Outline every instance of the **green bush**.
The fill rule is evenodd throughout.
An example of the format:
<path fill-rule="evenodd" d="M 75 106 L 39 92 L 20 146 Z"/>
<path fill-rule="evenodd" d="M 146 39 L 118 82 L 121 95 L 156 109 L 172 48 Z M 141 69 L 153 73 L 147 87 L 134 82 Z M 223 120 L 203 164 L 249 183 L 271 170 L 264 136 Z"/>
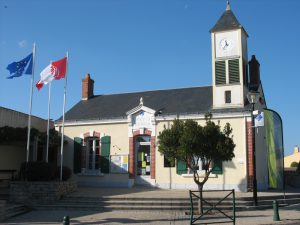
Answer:
<path fill-rule="evenodd" d="M 71 177 L 72 173 L 71 169 L 67 167 L 63 166 L 62 169 L 62 180 L 65 181 L 69 179 Z M 57 167 L 56 169 L 55 176 L 56 178 L 60 179 L 60 167 Z"/>
<path fill-rule="evenodd" d="M 40 162 L 23 162 L 20 169 L 20 180 L 35 181 L 43 181 L 60 180 L 60 167 L 53 166 L 51 163 L 49 163 L 42 161 L 38 161 Z M 63 166 L 62 171 L 62 180 L 65 181 L 69 179 L 72 175 L 72 172 L 70 168 Z"/>
<path fill-rule="evenodd" d="M 22 180 L 33 181 L 49 181 L 54 179 L 55 177 L 55 171 L 53 166 L 49 163 L 42 161 L 38 161 L 40 162 L 26 162 L 22 163 L 20 171 L 21 178 Z"/>
<path fill-rule="evenodd" d="M 298 163 L 296 162 L 292 162 L 290 166 L 291 167 L 298 167 Z"/>

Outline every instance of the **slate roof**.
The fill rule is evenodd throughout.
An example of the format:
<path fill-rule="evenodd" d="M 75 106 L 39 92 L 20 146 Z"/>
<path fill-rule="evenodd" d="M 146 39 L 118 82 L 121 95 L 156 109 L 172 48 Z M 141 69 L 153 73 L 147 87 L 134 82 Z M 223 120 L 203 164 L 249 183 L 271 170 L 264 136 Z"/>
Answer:
<path fill-rule="evenodd" d="M 68 111 L 65 116 L 65 121 L 75 121 L 107 119 L 125 118 L 127 117 L 126 112 L 138 106 L 140 102 L 140 98 L 143 97 L 144 106 L 148 107 L 155 110 L 159 110 L 162 109 L 162 115 L 186 114 L 205 113 L 212 110 L 212 89 L 211 85 L 206 87 L 195 87 L 176 89 L 162 90 L 128 93 L 104 95 L 98 95 L 93 97 L 88 100 L 82 100 L 79 102 Z M 225 109 L 226 112 L 236 111 L 244 111 L 243 107 L 238 109 Z M 217 113 L 225 110 L 213 110 Z"/>
<path fill-rule="evenodd" d="M 226 30 L 237 29 L 242 28 L 242 26 L 237 19 L 233 13 L 230 9 L 226 9 L 226 10 L 222 15 L 215 25 L 210 31 L 211 32 L 221 31 Z"/>

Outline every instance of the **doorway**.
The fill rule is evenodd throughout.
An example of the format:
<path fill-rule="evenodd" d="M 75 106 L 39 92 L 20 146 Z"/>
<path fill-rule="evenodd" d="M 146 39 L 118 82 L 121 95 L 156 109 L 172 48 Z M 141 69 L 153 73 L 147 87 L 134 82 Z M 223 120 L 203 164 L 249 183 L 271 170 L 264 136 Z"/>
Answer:
<path fill-rule="evenodd" d="M 138 184 L 142 185 L 146 185 L 151 183 L 150 180 L 151 180 L 150 176 L 151 172 L 151 163 L 150 146 L 151 148 L 150 136 L 139 136 L 135 138 L 135 143 L 136 163 L 135 167 L 136 169 L 136 176 L 135 183 Z"/>
<path fill-rule="evenodd" d="M 150 154 L 150 143 L 139 143 L 139 145 L 137 151 L 137 176 L 150 176 L 150 163 L 151 159 Z"/>

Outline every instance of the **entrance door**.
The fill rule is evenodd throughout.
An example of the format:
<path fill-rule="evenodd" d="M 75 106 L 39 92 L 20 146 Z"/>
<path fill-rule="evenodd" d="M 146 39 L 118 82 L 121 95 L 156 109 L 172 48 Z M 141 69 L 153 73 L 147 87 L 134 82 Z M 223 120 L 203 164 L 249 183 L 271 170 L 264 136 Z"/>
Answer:
<path fill-rule="evenodd" d="M 135 184 L 140 185 L 151 185 L 151 182 L 152 184 L 150 173 L 151 175 L 151 168 L 150 163 L 151 165 L 150 147 L 151 145 L 150 140 L 150 136 L 139 136 L 135 138 L 135 147 L 136 161 L 135 166 L 136 170 Z"/>
<path fill-rule="evenodd" d="M 144 143 L 140 143 L 138 144 L 137 155 L 137 176 L 150 176 L 150 160 L 151 162 L 150 153 L 150 143 L 146 143 L 148 142 Z"/>

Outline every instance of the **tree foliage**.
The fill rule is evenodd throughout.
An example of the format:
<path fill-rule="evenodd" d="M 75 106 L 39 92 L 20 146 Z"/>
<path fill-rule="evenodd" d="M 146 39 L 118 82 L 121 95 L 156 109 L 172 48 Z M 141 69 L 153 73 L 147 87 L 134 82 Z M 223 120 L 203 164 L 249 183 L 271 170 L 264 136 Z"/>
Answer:
<path fill-rule="evenodd" d="M 166 128 L 158 135 L 159 143 L 159 151 L 170 160 L 184 161 L 193 174 L 193 178 L 198 187 L 200 194 L 198 205 L 199 213 L 203 213 L 202 199 L 203 199 L 202 193 L 204 185 L 208 179 L 210 174 L 213 170 L 210 165 L 217 161 L 230 161 L 234 156 L 234 151 L 235 145 L 233 141 L 232 129 L 229 123 L 226 124 L 222 131 L 219 124 L 215 124 L 211 119 L 211 115 L 209 114 L 205 116 L 206 122 L 205 126 L 201 126 L 195 120 L 186 120 L 186 121 L 175 119 L 171 128 L 167 129 Z M 202 168 L 205 172 L 204 176 L 200 171 L 198 167 L 200 159 L 202 162 Z"/>
<path fill-rule="evenodd" d="M 295 161 L 291 163 L 290 167 L 298 167 L 298 163 Z"/>
<path fill-rule="evenodd" d="M 232 129 L 229 123 L 226 124 L 222 131 L 219 124 L 215 124 L 211 119 L 211 115 L 206 115 L 206 122 L 205 126 L 201 126 L 195 120 L 186 120 L 186 121 L 175 119 L 171 128 L 163 130 L 158 136 L 159 142 L 159 151 L 171 160 L 184 161 L 194 176 L 194 182 L 202 189 L 204 184 L 207 180 L 212 170 L 211 166 L 215 160 L 228 161 L 234 157 L 234 151 L 235 145 L 233 141 Z M 205 174 L 202 181 L 199 172 L 198 163 L 201 159 Z"/>
<path fill-rule="evenodd" d="M 0 144 L 11 144 L 16 142 L 25 143 L 27 142 L 27 135 L 28 129 L 27 127 L 23 128 L 15 128 L 7 126 L 3 126 L 5 127 L 0 127 Z M 57 131 L 54 128 L 49 130 L 49 146 L 52 147 L 56 147 L 60 146 L 60 143 L 61 137 Z M 47 137 L 47 132 L 41 132 L 35 128 L 31 128 L 30 136 L 30 140 L 33 141 L 35 136 L 36 137 L 37 137 L 42 145 L 46 145 Z"/>

